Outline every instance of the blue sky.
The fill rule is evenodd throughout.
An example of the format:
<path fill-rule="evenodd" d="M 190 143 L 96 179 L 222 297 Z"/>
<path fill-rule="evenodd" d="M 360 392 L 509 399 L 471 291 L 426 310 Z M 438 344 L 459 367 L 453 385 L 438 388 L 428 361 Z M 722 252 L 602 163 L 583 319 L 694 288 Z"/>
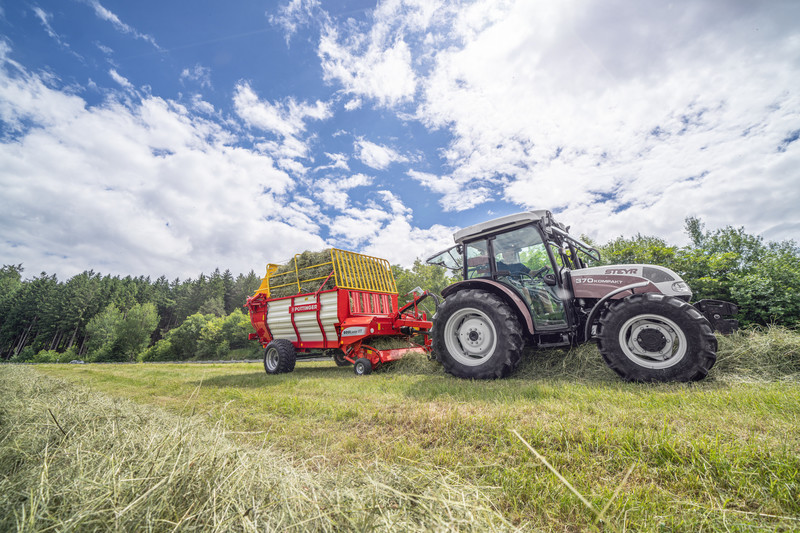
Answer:
<path fill-rule="evenodd" d="M 113 274 L 193 277 L 218 267 L 241 273 L 290 258 L 297 251 L 334 246 L 377 255 L 404 265 L 448 245 L 456 228 L 525 209 L 550 208 L 578 232 L 600 241 L 641 232 L 684 244 L 683 220 L 699 215 L 709 228 L 736 225 L 774 240 L 800 237 L 800 5 L 796 2 L 630 2 L 614 1 L 448 0 L 228 2 L 124 2 L 105 0 L 0 1 L 0 264 L 23 264 L 29 276 L 44 270 L 64 278 L 87 269 Z"/>

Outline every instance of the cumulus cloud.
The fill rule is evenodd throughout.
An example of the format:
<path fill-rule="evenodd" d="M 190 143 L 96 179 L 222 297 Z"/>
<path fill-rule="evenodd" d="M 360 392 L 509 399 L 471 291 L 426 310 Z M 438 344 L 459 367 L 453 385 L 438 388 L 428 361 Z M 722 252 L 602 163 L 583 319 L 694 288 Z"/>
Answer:
<path fill-rule="evenodd" d="M 406 206 L 398 196 L 388 190 L 379 190 L 375 193 L 377 198 L 361 209 L 352 210 L 335 218 L 331 224 L 331 231 L 336 243 L 349 248 L 358 247 L 367 254 L 387 259 L 392 263 L 410 267 L 415 259 L 427 257 L 436 252 L 453 244 L 452 235 L 455 229 L 438 224 L 426 229 L 413 226 L 412 210 Z"/>
<path fill-rule="evenodd" d="M 323 152 L 330 162 L 329 164 L 320 166 L 315 168 L 314 171 L 329 170 L 339 169 L 345 171 L 349 170 L 349 163 L 348 165 L 349 155 L 342 153 L 335 153 Z"/>
<path fill-rule="evenodd" d="M 237 85 L 234 97 L 234 103 L 237 114 L 247 123 L 252 126 L 284 137 L 292 137 L 302 133 L 306 128 L 305 119 L 323 120 L 331 117 L 332 113 L 329 105 L 320 101 L 310 104 L 303 102 L 299 103 L 293 98 L 289 98 L 283 103 L 274 103 L 260 99 L 248 83 L 244 82 Z"/>
<path fill-rule="evenodd" d="M 367 36 L 356 34 L 350 35 L 345 42 L 340 41 L 338 30 L 334 27 L 329 25 L 322 36 L 318 52 L 321 60 L 325 81 L 341 83 L 344 91 L 357 97 L 362 96 L 376 100 L 380 105 L 392 106 L 412 100 L 417 86 L 416 76 L 412 67 L 412 56 L 408 45 L 400 36 L 389 42 L 389 37 L 373 31 Z M 354 98 L 347 109 L 351 110 L 361 104 L 358 98 Z"/>
<path fill-rule="evenodd" d="M 256 146 L 280 160 L 285 168 L 304 175 L 308 169 L 297 160 L 309 158 L 309 147 L 306 140 L 299 138 L 306 131 L 306 120 L 325 120 L 332 116 L 330 105 L 319 100 L 312 104 L 297 101 L 291 97 L 282 102 L 271 102 L 260 99 L 248 83 L 242 82 L 237 85 L 234 97 L 234 107 L 237 114 L 250 127 L 275 136 L 276 140 L 262 140 L 257 142 Z"/>
<path fill-rule="evenodd" d="M 759 4 L 700 2 L 565 2 L 546 4 L 521 0 L 430 3 L 424 14 L 403 1 L 379 3 L 368 30 L 358 26 L 349 31 L 324 30 L 318 50 L 326 78 L 356 97 L 372 98 L 384 106 L 416 101 L 416 118 L 432 130 L 448 130 L 452 140 L 440 154 L 446 171 L 442 176 L 411 171 L 407 175 L 438 195 L 445 210 L 463 210 L 497 198 L 524 208 L 550 208 L 561 212 L 599 240 L 643 230 L 680 241 L 684 217 L 698 215 L 712 227 L 744 224 L 748 230 L 795 238 L 800 183 L 794 170 L 800 162 L 800 144 L 793 132 L 800 130 L 800 61 L 800 33 L 792 22 L 800 17 L 800 4 L 786 2 L 773 4 L 769 11 Z M 391 88 L 385 88 L 375 66 L 386 56 L 397 59 Z"/>
<path fill-rule="evenodd" d="M 194 276 L 222 265 L 243 273 L 270 260 L 265 254 L 288 258 L 299 249 L 323 248 L 319 223 L 303 217 L 288 199 L 296 184 L 270 157 L 236 145 L 236 137 L 220 124 L 198 117 L 177 102 L 149 96 L 133 102 L 112 97 L 99 106 L 90 106 L 82 98 L 45 82 L 42 77 L 6 60 L 4 46 L 0 74 L 0 118 L 4 136 L 0 148 L 0 263 L 22 263 L 31 268 L 70 276 L 87 268 L 126 275 L 162 273 L 172 276 Z"/>
<path fill-rule="evenodd" d="M 469 180 L 459 180 L 451 176 L 443 176 L 412 170 L 408 170 L 407 175 L 431 191 L 440 195 L 439 204 L 447 211 L 461 211 L 475 207 L 485 202 L 491 198 L 491 191 L 488 187 L 473 183 L 469 184 Z"/>
<path fill-rule="evenodd" d="M 348 191 L 354 188 L 367 186 L 372 184 L 374 180 L 373 177 L 358 173 L 344 178 L 323 178 L 314 182 L 315 195 L 326 209 L 346 210 L 349 205 L 349 198 Z"/>
<path fill-rule="evenodd" d="M 288 45 L 292 37 L 298 30 L 301 27 L 309 25 L 317 17 L 322 17 L 325 21 L 327 18 L 325 13 L 320 7 L 320 2 L 317 0 L 292 0 L 287 3 L 278 7 L 277 13 L 272 14 L 268 12 L 267 14 L 269 22 L 284 28 L 285 38 Z"/>
<path fill-rule="evenodd" d="M 354 142 L 354 147 L 356 151 L 356 156 L 361 162 L 370 167 L 377 170 L 383 170 L 389 167 L 389 165 L 395 162 L 407 162 L 408 158 L 400 154 L 395 150 L 386 146 L 377 144 L 363 139 L 359 139 Z"/>

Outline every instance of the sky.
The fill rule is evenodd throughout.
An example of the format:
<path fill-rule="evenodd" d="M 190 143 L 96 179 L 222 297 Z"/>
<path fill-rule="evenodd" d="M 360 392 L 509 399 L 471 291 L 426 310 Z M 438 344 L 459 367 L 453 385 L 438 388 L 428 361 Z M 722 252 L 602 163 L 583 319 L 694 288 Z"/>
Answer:
<path fill-rule="evenodd" d="M 0 264 L 22 264 L 27 278 L 44 271 L 64 279 L 89 269 L 103 274 L 192 278 L 215 269 L 262 273 L 267 262 L 284 262 L 300 251 L 336 247 L 379 256 L 406 267 L 450 245 L 456 229 L 527 209 L 549 209 L 575 233 L 602 243 L 619 236 L 653 235 L 685 245 L 684 219 L 699 216 L 709 230 L 731 225 L 773 241 L 800 237 L 800 1 L 443 0 L 225 1 L 0 0 Z"/>

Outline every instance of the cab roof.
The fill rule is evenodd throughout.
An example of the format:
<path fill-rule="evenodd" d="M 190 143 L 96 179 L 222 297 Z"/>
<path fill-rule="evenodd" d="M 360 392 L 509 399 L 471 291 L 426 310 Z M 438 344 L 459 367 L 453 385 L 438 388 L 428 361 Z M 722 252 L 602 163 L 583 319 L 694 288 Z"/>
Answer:
<path fill-rule="evenodd" d="M 532 222 L 541 221 L 544 225 L 553 223 L 551 211 L 547 210 L 533 210 L 509 215 L 477 224 L 461 229 L 454 233 L 454 240 L 456 244 L 460 244 L 467 240 L 478 237 L 484 234 L 488 234 L 528 224 Z"/>

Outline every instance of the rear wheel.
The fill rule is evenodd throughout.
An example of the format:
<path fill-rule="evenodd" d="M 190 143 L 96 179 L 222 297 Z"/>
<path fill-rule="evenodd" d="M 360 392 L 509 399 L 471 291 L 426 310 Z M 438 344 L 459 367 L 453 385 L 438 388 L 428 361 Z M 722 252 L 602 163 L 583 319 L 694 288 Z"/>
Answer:
<path fill-rule="evenodd" d="M 500 297 L 482 290 L 462 290 L 446 298 L 437 310 L 432 331 L 434 351 L 448 373 L 461 378 L 492 379 L 505 377 L 512 373 L 519 365 L 524 344 L 520 325 L 512 310 Z"/>
<path fill-rule="evenodd" d="M 296 352 L 294 347 L 291 342 L 285 339 L 275 339 L 268 344 L 265 350 L 264 361 L 265 371 L 269 374 L 275 374 L 293 372 L 296 362 Z"/>
<path fill-rule="evenodd" d="M 607 364 L 623 378 L 629 381 L 653 382 L 672 381 L 694 381 L 704 378 L 716 360 L 717 341 L 706 318 L 692 306 L 682 300 L 656 293 L 646 293 L 634 295 L 614 303 L 600 320 L 601 329 L 598 339 L 599 349 Z"/>
<path fill-rule="evenodd" d="M 332 350 L 328 350 L 336 365 L 340 367 L 350 365 L 350 362 L 345 359 L 345 355 L 343 351 L 338 349 L 334 349 Z"/>

